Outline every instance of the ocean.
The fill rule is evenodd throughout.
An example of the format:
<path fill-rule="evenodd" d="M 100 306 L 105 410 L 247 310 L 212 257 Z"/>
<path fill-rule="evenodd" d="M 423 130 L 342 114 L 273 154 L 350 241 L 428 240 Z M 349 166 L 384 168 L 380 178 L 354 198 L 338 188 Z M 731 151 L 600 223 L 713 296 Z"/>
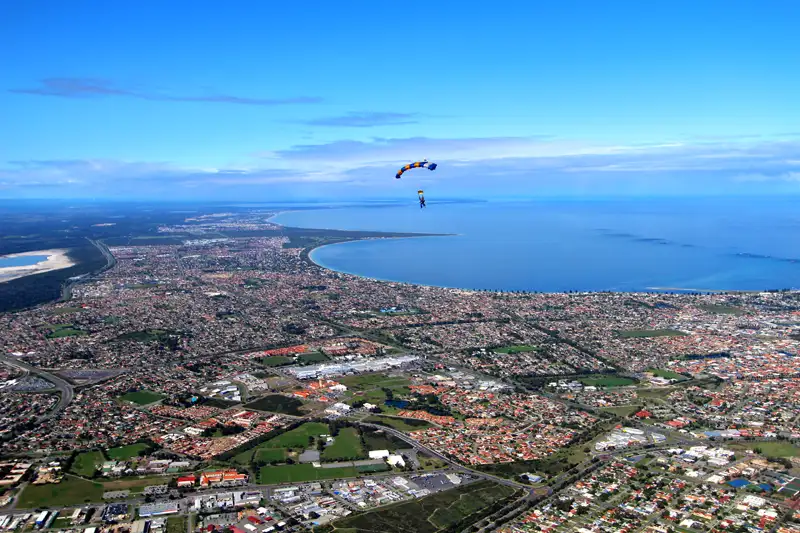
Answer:
<path fill-rule="evenodd" d="M 733 198 L 558 200 L 466 203 L 438 203 L 430 199 L 425 210 L 415 204 L 393 206 L 345 207 L 280 213 L 273 221 L 295 227 L 455 234 L 447 236 L 361 241 L 321 247 L 313 251 L 310 258 L 325 268 L 372 278 L 446 287 L 514 291 L 535 291 L 762 290 L 800 287 L 800 210 L 796 198 Z"/>

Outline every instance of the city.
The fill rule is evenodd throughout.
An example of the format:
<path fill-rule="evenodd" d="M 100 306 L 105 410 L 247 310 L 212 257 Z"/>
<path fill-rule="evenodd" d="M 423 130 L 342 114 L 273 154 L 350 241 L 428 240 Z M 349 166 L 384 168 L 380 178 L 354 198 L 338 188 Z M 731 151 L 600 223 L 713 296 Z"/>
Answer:
<path fill-rule="evenodd" d="M 0 529 L 117 532 L 225 530 L 240 533 L 342 529 L 377 520 L 373 510 L 389 506 L 385 531 L 404 531 L 397 521 L 428 508 L 467 501 L 469 510 L 429 516 L 416 531 L 644 531 L 650 533 L 800 531 L 800 293 L 517 293 L 457 290 L 378 281 L 325 270 L 308 260 L 308 249 L 285 236 L 219 237 L 226 231 L 275 231 L 267 213 L 245 216 L 221 213 L 159 228 L 159 233 L 187 235 L 181 243 L 108 246 L 112 267 L 71 286 L 71 299 L 1 315 L 0 434 L 2 441 Z"/>

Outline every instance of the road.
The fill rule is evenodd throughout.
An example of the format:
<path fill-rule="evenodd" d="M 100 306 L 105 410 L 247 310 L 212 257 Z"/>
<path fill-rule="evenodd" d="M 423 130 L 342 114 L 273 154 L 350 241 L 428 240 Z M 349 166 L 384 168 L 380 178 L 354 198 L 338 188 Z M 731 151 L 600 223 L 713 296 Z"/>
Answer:
<path fill-rule="evenodd" d="M 385 426 L 361 422 L 360 425 L 374 429 L 384 431 L 411 445 L 411 447 L 441 460 L 458 472 L 464 472 L 483 479 L 491 480 L 504 485 L 525 490 L 529 492 L 533 490 L 530 486 L 511 480 L 469 468 L 422 444 L 403 433 L 397 430 Z"/>
<path fill-rule="evenodd" d="M 39 419 L 40 423 L 52 418 L 62 411 L 72 400 L 74 396 L 74 390 L 73 386 L 63 379 L 55 375 L 30 365 L 22 361 L 17 358 L 0 355 L 0 362 L 4 363 L 40 377 L 54 384 L 56 389 L 60 394 L 60 400 L 54 409 Z"/>

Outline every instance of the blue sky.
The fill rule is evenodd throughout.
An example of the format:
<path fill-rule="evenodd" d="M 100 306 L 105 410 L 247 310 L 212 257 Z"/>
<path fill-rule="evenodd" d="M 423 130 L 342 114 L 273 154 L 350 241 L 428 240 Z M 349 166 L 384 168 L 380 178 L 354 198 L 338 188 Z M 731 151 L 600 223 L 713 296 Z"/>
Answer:
<path fill-rule="evenodd" d="M 466 3 L 413 1 L 393 2 L 136 1 L 29 1 L 0 3 L 0 197 L 78 197 L 272 200 L 276 199 L 412 197 L 423 186 L 430 197 L 628 194 L 800 193 L 800 39 L 796 38 L 800 2 L 787 1 L 568 1 Z M 436 172 L 418 171 L 399 181 L 392 179 L 397 166 L 424 157 L 441 164 Z"/>

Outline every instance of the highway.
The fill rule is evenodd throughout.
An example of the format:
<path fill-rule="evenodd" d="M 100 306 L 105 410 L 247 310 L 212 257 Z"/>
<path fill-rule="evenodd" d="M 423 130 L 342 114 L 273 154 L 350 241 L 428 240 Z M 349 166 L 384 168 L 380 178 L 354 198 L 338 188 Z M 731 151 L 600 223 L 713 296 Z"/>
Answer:
<path fill-rule="evenodd" d="M 38 376 L 54 384 L 55 388 L 60 394 L 60 400 L 54 409 L 39 419 L 40 423 L 52 418 L 62 411 L 72 400 L 74 396 L 74 390 L 73 386 L 63 379 L 55 375 L 32 366 L 16 358 L 3 355 L 0 355 L 0 362 Z M 52 389 L 47 389 L 47 391 L 52 391 Z"/>

